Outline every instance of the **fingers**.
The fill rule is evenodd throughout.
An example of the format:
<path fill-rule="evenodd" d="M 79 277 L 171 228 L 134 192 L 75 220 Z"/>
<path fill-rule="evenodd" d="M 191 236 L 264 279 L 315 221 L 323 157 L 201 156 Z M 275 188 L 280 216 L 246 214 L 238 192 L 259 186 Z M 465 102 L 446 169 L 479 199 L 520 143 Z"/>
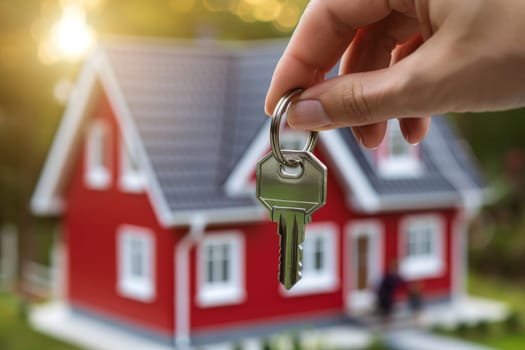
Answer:
<path fill-rule="evenodd" d="M 312 0 L 305 11 L 284 53 L 275 70 L 265 103 L 266 114 L 271 114 L 279 98 L 292 88 L 301 87 L 306 88 L 322 81 L 326 72 L 330 70 L 340 58 L 352 40 L 356 29 L 378 21 L 387 16 L 391 10 L 388 6 L 389 1 L 379 0 Z"/>
<path fill-rule="evenodd" d="M 392 59 L 392 52 L 399 42 L 403 42 L 414 35 L 418 29 L 418 23 L 414 18 L 408 17 L 397 12 L 393 12 L 383 20 L 379 22 L 359 30 L 354 39 L 347 53 L 341 62 L 340 73 L 342 75 L 353 73 L 371 71 L 383 68 L 388 67 Z M 370 148 L 377 148 L 383 139 L 386 129 L 386 120 L 375 124 L 353 127 L 353 133 L 363 146 Z"/>
<path fill-rule="evenodd" d="M 409 118 L 399 119 L 400 129 L 405 139 L 411 144 L 416 144 L 422 141 L 429 129 L 431 120 L 429 116 L 425 116 L 418 118 Z M 399 46 L 393 51 L 392 60 L 392 65 L 397 63 L 414 52 L 423 42 L 422 36 L 418 34 L 403 44 Z"/>
<path fill-rule="evenodd" d="M 431 117 L 421 117 L 417 118 L 409 118 L 399 119 L 400 128 L 403 135 L 407 142 L 414 145 L 422 141 L 426 135 L 429 129 L 431 121 Z"/>
<path fill-rule="evenodd" d="M 288 113 L 288 119 L 293 128 L 308 130 L 321 128 L 325 129 L 352 126 L 360 126 L 380 122 L 394 117 L 403 118 L 422 116 L 453 110 L 446 104 L 450 102 L 444 99 L 447 95 L 438 87 L 443 77 L 449 75 L 445 63 L 450 57 L 450 52 L 447 36 L 437 33 L 413 52 L 390 67 L 373 71 L 350 74 L 325 81 L 306 90 L 291 107 Z"/>

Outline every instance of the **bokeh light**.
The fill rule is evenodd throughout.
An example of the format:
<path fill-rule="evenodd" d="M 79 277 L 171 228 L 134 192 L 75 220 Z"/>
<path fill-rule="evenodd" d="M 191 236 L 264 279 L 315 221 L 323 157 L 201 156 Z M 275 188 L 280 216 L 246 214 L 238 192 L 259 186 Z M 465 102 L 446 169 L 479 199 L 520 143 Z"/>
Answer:
<path fill-rule="evenodd" d="M 53 25 L 47 38 L 42 43 L 39 50 L 39 57 L 45 63 L 52 63 L 59 60 L 68 60 L 72 61 L 80 59 L 90 50 L 94 43 L 95 37 L 93 30 L 87 25 L 83 8 L 77 5 L 66 5 L 63 9 L 62 17 Z"/>

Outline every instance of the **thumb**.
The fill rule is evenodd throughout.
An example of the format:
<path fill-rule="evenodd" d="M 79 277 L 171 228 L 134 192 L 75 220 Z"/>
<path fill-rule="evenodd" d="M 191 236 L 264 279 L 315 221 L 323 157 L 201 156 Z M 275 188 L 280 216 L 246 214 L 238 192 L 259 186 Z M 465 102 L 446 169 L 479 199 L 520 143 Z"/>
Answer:
<path fill-rule="evenodd" d="M 327 80 L 304 91 L 291 106 L 288 112 L 287 119 L 292 128 L 306 130 L 322 130 L 342 127 L 368 125 L 394 118 L 418 117 L 442 111 L 432 110 L 437 104 L 433 97 L 436 86 L 435 82 L 439 76 L 438 72 L 425 68 L 435 66 L 432 61 L 436 60 L 436 56 L 431 60 L 421 60 L 422 55 L 417 50 L 413 54 L 390 67 L 374 71 L 350 74 Z"/>

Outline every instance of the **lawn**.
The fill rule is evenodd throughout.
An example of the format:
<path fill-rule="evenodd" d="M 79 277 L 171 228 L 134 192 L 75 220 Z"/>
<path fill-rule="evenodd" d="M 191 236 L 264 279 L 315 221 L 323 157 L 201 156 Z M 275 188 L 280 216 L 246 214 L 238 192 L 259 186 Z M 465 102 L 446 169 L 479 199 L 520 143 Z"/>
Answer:
<path fill-rule="evenodd" d="M 21 304 L 19 300 L 13 296 L 0 293 L 0 350 L 7 350 L 79 350 L 77 348 L 41 334 L 33 331 L 24 319 Z"/>
<path fill-rule="evenodd" d="M 469 279 L 469 293 L 473 295 L 480 296 L 502 301 L 508 304 L 513 311 L 517 312 L 521 325 L 521 330 L 510 334 L 504 331 L 503 327 L 494 325 L 488 327 L 484 335 L 475 335 L 469 338 L 496 349 L 505 350 L 525 350 L 525 282 L 519 283 L 503 280 L 493 277 L 475 275 L 471 275 Z"/>

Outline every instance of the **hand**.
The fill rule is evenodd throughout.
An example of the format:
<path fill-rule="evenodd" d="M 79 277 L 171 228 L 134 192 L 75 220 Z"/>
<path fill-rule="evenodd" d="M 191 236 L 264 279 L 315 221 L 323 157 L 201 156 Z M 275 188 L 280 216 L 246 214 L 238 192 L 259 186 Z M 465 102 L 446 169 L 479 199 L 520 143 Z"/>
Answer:
<path fill-rule="evenodd" d="M 305 11 L 288 45 L 275 70 L 266 100 L 266 113 L 271 114 L 279 98 L 289 90 L 298 87 L 307 88 L 289 109 L 288 122 L 295 129 L 320 130 L 351 126 L 355 136 L 365 147 L 376 148 L 383 139 L 388 118 L 399 118 L 401 129 L 407 141 L 414 144 L 423 139 L 429 127 L 430 115 L 449 112 L 490 111 L 514 108 L 525 106 L 525 1 L 521 0 L 312 0 Z M 325 80 L 325 74 L 342 58 L 339 77 Z"/>

